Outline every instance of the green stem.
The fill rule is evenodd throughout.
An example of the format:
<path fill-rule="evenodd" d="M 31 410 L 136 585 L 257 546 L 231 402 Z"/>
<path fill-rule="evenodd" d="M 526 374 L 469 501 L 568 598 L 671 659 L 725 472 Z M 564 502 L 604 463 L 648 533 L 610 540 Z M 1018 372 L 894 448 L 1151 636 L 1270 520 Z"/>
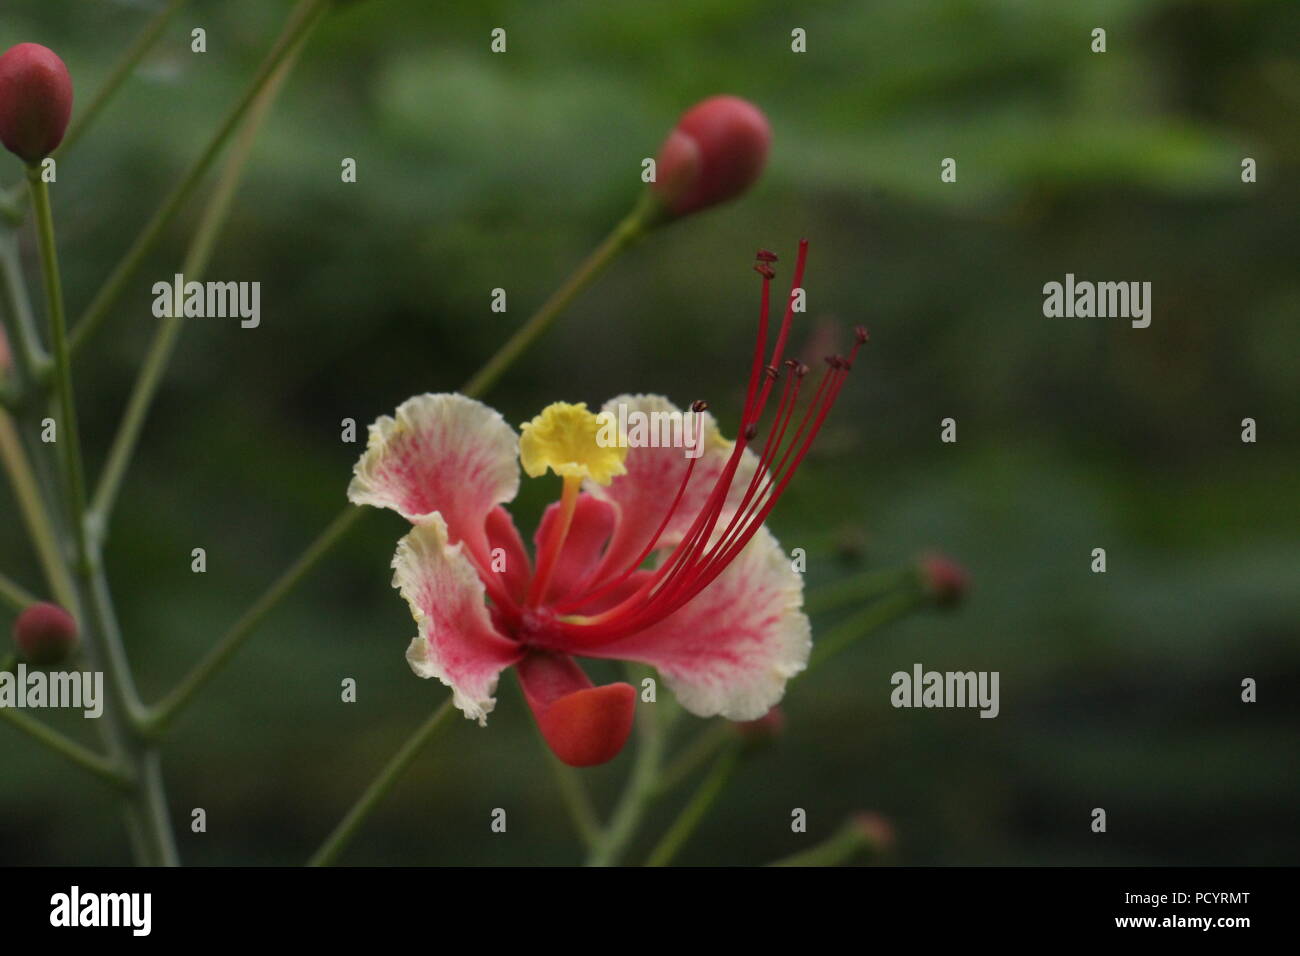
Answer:
<path fill-rule="evenodd" d="M 178 861 L 162 775 L 159 748 L 143 732 L 144 711 L 134 684 L 111 599 L 111 594 L 97 546 L 92 546 L 89 565 L 80 579 L 81 602 L 91 632 L 98 640 L 86 641 L 86 650 L 96 668 L 103 670 L 114 706 L 106 708 L 101 722 L 108 721 L 106 732 L 112 749 L 132 768 L 135 784 L 126 807 L 128 822 L 139 861 L 156 866 L 176 866 Z"/>
<path fill-rule="evenodd" d="M 284 60 L 292 54 L 301 38 L 307 35 L 324 14 L 331 0 L 301 0 L 290 16 L 285 29 L 263 61 L 249 86 L 224 119 L 217 131 L 149 221 L 84 312 L 72 336 L 71 348 L 74 353 L 94 334 L 141 263 L 160 238 L 165 228 L 191 196 L 220 153 L 226 142 L 239 126 L 265 86 L 269 83 Z"/>
<path fill-rule="evenodd" d="M 0 234 L 0 319 L 8 338 L 20 401 L 29 394 L 34 384 L 43 379 L 48 362 L 40 343 L 23 279 L 16 233 L 8 231 Z"/>
<path fill-rule="evenodd" d="M 49 513 L 43 501 L 27 455 L 24 451 L 12 418 L 6 412 L 0 411 L 0 459 L 8 473 L 19 508 L 51 593 L 60 604 L 71 613 L 75 613 L 76 599 L 75 588 L 60 553 L 58 538 Z"/>
<path fill-rule="evenodd" d="M 808 615 L 814 615 L 869 600 L 915 581 L 916 573 L 914 566 L 909 565 L 904 567 L 868 572 L 823 586 L 809 592 L 805 601 L 804 610 Z"/>
<path fill-rule="evenodd" d="M 36 598 L 28 592 L 21 586 L 0 572 L 0 599 L 14 610 L 20 612 L 30 605 L 36 602 Z"/>
<path fill-rule="evenodd" d="M 169 725 L 202 687 L 209 682 L 239 649 L 269 612 L 297 585 L 318 562 L 357 522 L 365 512 L 361 509 L 350 507 L 337 516 L 307 549 L 244 614 L 181 682 L 145 717 L 145 724 L 152 733 L 159 733 Z"/>
<path fill-rule="evenodd" d="M 821 867 L 838 866 L 849 861 L 856 855 L 865 851 L 874 851 L 879 849 L 865 835 L 860 829 L 849 822 L 830 838 L 808 850 L 799 852 L 768 864 L 773 867 Z"/>
<path fill-rule="evenodd" d="M 586 860 L 586 866 L 614 866 L 633 838 L 644 814 L 653 801 L 656 793 L 656 785 L 665 749 L 666 725 L 672 718 L 661 720 L 660 708 L 673 705 L 664 704 L 642 705 L 638 718 L 638 748 L 633 768 L 623 793 L 606 829 L 599 835 Z"/>
<path fill-rule="evenodd" d="M 157 749 L 138 735 L 137 726 L 142 710 L 111 605 L 98 548 L 88 539 L 83 475 L 71 383 L 70 360 L 48 190 L 36 168 L 29 168 L 28 175 L 35 215 L 52 332 L 56 392 L 62 416 L 60 448 L 65 474 L 67 529 L 75 556 L 68 607 L 82 627 L 85 651 L 94 669 L 103 671 L 110 698 L 99 723 L 112 763 L 129 767 L 133 787 L 123 796 L 128 824 L 138 861 L 155 865 L 174 865 L 177 861 Z"/>
<path fill-rule="evenodd" d="M 690 837 L 725 787 L 737 765 L 742 751 L 743 743 L 738 740 L 733 742 L 722 751 L 710 772 L 691 799 L 648 857 L 646 865 L 650 867 L 666 866 Z"/>
<path fill-rule="evenodd" d="M 574 770 L 557 758 L 546 747 L 546 757 L 555 777 L 563 801 L 583 846 L 589 849 L 594 846 L 600 835 L 600 825 L 589 796 L 582 782 Z"/>
<path fill-rule="evenodd" d="M 313 867 L 330 866 L 350 841 L 366 818 L 397 781 L 454 710 L 452 700 L 448 698 L 411 736 L 370 785 L 307 864 Z"/>
<path fill-rule="evenodd" d="M 720 719 L 714 721 L 693 740 L 661 773 L 657 785 L 657 793 L 662 795 L 672 791 L 712 758 L 730 741 L 734 741 L 738 735 L 733 723 Z"/>
<path fill-rule="evenodd" d="M 130 778 L 125 775 L 111 762 L 57 731 L 19 711 L 9 708 L 0 708 L 0 718 L 27 734 L 74 764 L 89 771 L 119 789 L 129 788 L 131 784 Z"/>
<path fill-rule="evenodd" d="M 54 362 L 55 387 L 60 416 L 57 446 L 60 450 L 68 498 L 67 507 L 78 561 L 83 567 L 87 559 L 87 546 L 84 516 L 85 508 L 85 488 L 79 436 L 70 372 L 70 357 L 61 283 L 48 185 L 43 180 L 39 166 L 28 166 L 27 175 L 35 213 L 41 264 L 44 280 Z"/>
<path fill-rule="evenodd" d="M 167 6 L 157 13 L 116 65 L 89 104 L 70 125 L 66 134 L 55 155 L 60 155 L 70 149 L 93 122 L 159 38 L 164 30 L 186 0 L 170 0 Z"/>
<path fill-rule="evenodd" d="M 177 343 L 184 321 L 183 315 L 168 315 L 162 319 L 137 378 L 95 492 L 91 508 L 93 525 L 102 532 L 106 531 L 121 483 L 135 451 L 152 402 Z M 298 37 L 295 46 L 260 92 L 240 130 L 230 156 L 204 211 L 181 266 L 181 274 L 191 281 L 200 281 L 208 267 L 216 241 L 226 221 L 239 183 L 261 126 L 307 38 L 304 33 Z"/>
<path fill-rule="evenodd" d="M 550 327 L 567 306 L 609 266 L 620 254 L 645 234 L 656 207 L 652 200 L 644 198 L 634 208 L 544 303 L 503 345 L 460 391 L 467 396 L 477 396 L 492 387 L 503 373 Z"/>
<path fill-rule="evenodd" d="M 827 660 L 861 638 L 913 612 L 925 602 L 925 596 L 916 587 L 910 587 L 884 598 L 837 625 L 823 638 L 815 643 L 809 662 L 808 670 L 821 665 Z"/>

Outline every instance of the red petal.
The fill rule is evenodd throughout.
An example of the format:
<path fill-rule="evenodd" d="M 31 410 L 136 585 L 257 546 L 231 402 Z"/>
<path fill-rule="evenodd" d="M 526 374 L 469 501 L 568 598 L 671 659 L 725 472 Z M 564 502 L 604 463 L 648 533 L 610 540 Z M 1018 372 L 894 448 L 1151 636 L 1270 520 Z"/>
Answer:
<path fill-rule="evenodd" d="M 516 668 L 527 701 L 537 721 L 543 737 L 559 759 L 570 766 L 583 767 L 605 763 L 621 751 L 631 731 L 636 703 L 636 690 L 626 682 L 594 687 L 578 665 L 570 657 L 543 652 L 532 652 L 519 663 Z"/>

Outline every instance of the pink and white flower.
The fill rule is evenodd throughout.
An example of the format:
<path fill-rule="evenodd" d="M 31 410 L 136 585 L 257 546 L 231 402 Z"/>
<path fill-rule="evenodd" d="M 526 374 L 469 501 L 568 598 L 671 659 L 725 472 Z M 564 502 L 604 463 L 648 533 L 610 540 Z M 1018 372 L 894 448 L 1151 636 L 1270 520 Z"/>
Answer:
<path fill-rule="evenodd" d="M 628 447 L 595 440 L 603 419 L 580 404 L 555 403 L 517 432 L 494 409 L 460 394 L 427 394 L 412 398 L 374 424 L 348 492 L 351 502 L 393 509 L 414 525 L 396 548 L 393 583 L 408 603 L 419 629 L 406 656 L 416 674 L 446 683 L 465 716 L 485 724 L 500 673 L 513 666 L 543 735 L 559 758 L 575 767 L 603 763 L 621 751 L 631 728 L 638 693 L 626 682 L 594 687 L 574 657 L 632 660 L 654 667 L 690 713 L 742 721 L 760 719 L 782 698 L 787 681 L 805 668 L 811 645 L 810 624 L 802 609 L 802 580 L 764 522 L 813 442 L 867 334 L 861 328 L 849 357 L 832 357 L 809 402 L 799 402 L 808 367 L 784 356 L 807 254 L 801 242 L 790 298 L 766 364 L 772 253 L 759 252 L 763 304 L 738 439 L 726 442 L 701 401 L 691 407 L 704 425 L 704 452 L 693 458 L 672 447 Z M 533 478 L 553 470 L 563 481 L 562 496 L 543 515 L 530 554 L 505 507 L 520 489 L 520 465 Z M 606 403 L 605 411 L 677 412 L 667 398 L 625 394 Z M 759 441 L 759 424 L 775 391 L 777 399 L 765 439 Z"/>

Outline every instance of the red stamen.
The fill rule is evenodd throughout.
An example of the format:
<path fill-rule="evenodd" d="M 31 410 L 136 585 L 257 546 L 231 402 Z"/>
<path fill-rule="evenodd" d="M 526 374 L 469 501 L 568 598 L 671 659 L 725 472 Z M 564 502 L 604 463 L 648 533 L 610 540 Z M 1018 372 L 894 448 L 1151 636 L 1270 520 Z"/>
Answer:
<path fill-rule="evenodd" d="M 769 324 L 770 284 L 775 256 L 760 249 L 755 268 L 763 278 L 758 335 L 748 383 L 739 437 L 709 496 L 680 542 L 640 588 L 613 608 L 594 616 L 559 623 L 565 638 L 574 645 L 603 643 L 647 627 L 679 609 L 702 591 L 731 563 L 763 524 L 811 447 L 840 391 L 858 351 L 868 338 L 865 328 L 855 328 L 855 344 L 848 357 L 829 356 L 827 368 L 788 442 L 789 426 L 794 419 L 801 386 L 809 368 L 801 362 L 782 359 L 793 318 L 796 292 L 801 289 L 807 252 L 807 241 L 801 241 L 787 306 L 767 365 L 762 364 Z M 753 440 L 782 363 L 789 369 L 758 463 L 741 499 L 722 532 L 713 540 L 747 444 Z M 667 515 L 635 563 L 613 581 L 558 610 L 583 606 L 627 579 L 653 551 L 682 498 L 694 468 L 690 466 Z"/>

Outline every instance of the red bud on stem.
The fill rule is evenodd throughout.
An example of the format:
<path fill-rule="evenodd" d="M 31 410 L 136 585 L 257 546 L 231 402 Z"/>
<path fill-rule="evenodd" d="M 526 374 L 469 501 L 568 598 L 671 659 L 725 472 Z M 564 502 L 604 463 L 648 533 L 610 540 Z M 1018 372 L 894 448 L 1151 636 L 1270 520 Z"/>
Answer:
<path fill-rule="evenodd" d="M 71 78 L 63 61 L 50 49 L 35 43 L 22 43 L 11 48 L 0 57 L 0 140 L 6 148 L 30 165 L 36 164 L 56 149 L 62 140 L 72 112 L 73 90 Z"/>
<path fill-rule="evenodd" d="M 726 201 L 742 193 L 752 185 L 762 171 L 771 142 L 771 130 L 765 115 L 751 102 L 732 96 L 716 96 L 701 101 L 682 116 L 661 147 L 656 162 L 656 179 L 652 187 L 663 205 L 668 218 L 679 217 Z"/>

